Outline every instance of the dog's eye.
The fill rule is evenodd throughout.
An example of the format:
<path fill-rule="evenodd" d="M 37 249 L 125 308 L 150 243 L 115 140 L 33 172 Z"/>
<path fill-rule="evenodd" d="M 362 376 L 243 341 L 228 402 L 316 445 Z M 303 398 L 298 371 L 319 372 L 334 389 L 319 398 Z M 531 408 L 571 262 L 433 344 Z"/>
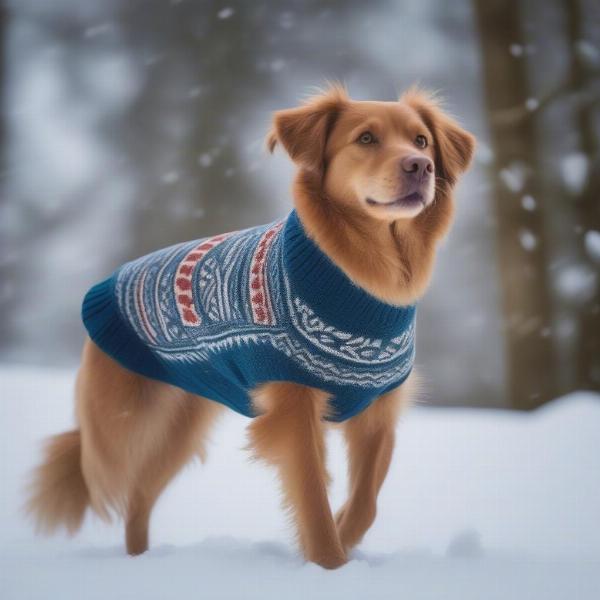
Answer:
<path fill-rule="evenodd" d="M 365 131 L 359 136 L 358 141 L 360 144 L 364 144 L 366 145 L 375 143 L 377 141 L 375 137 L 371 132 L 367 131 Z"/>
<path fill-rule="evenodd" d="M 428 143 L 427 138 L 423 135 L 417 135 L 415 139 L 415 143 L 419 148 L 423 149 L 427 147 Z"/>

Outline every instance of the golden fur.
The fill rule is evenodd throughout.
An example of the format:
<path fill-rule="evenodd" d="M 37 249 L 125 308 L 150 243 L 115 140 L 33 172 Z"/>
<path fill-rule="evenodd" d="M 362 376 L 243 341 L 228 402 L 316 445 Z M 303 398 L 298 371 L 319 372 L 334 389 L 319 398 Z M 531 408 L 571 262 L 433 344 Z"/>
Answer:
<path fill-rule="evenodd" d="M 423 294 L 431 276 L 436 244 L 449 228 L 453 213 L 452 188 L 460 174 L 469 166 L 475 140 L 440 109 L 437 103 L 425 93 L 413 88 L 396 102 L 354 102 L 340 86 L 334 86 L 297 108 L 276 112 L 268 142 L 271 151 L 279 142 L 299 167 L 293 188 L 295 206 L 310 236 L 353 281 L 384 301 L 396 304 L 413 303 Z M 204 460 L 204 438 L 225 406 L 125 370 L 87 339 L 76 384 L 77 429 L 50 439 L 44 463 L 35 471 L 27 507 L 42 531 L 49 532 L 62 525 L 72 532 L 78 530 L 88 506 L 105 519 L 115 509 L 125 519 L 127 552 L 135 555 L 147 550 L 149 518 L 155 501 L 174 475 L 195 455 Z M 378 399 L 363 412 L 340 425 L 347 444 L 349 471 L 349 496 L 335 517 L 328 502 L 324 435 L 329 396 L 323 391 L 288 382 L 266 383 L 251 392 L 258 415 L 249 425 L 249 448 L 254 456 L 277 468 L 286 504 L 295 522 L 299 544 L 306 558 L 330 569 L 345 564 L 350 549 L 359 543 L 375 518 L 377 497 L 391 461 L 397 417 L 415 392 L 414 374 L 402 386 Z M 420 156 L 433 172 L 420 183 L 421 205 L 402 203 L 411 175 L 402 165 Z M 366 131 L 378 140 L 376 144 L 358 142 Z M 416 135 L 427 136 L 428 146 L 415 148 Z"/>

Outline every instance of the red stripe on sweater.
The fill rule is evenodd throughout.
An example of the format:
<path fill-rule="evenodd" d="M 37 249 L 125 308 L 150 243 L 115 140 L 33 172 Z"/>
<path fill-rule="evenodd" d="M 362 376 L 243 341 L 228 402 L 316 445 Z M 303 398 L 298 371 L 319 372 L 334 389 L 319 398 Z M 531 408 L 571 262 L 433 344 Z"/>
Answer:
<path fill-rule="evenodd" d="M 201 323 L 201 319 L 195 308 L 194 299 L 194 291 L 192 283 L 193 273 L 202 259 L 215 247 L 232 235 L 234 232 L 217 235 L 200 243 L 187 254 L 177 267 L 174 283 L 174 291 L 177 309 L 183 324 L 189 327 L 198 327 Z"/>

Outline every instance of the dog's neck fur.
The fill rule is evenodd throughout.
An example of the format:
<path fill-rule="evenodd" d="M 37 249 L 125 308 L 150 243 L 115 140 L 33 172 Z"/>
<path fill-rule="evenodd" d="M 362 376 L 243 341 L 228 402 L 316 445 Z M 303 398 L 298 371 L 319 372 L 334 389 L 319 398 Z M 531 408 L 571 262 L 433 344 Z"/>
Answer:
<path fill-rule="evenodd" d="M 392 223 L 370 219 L 357 209 L 351 210 L 327 198 L 322 191 L 321 177 L 307 170 L 299 170 L 294 182 L 293 193 L 296 210 L 308 234 L 331 259 L 354 282 L 380 300 L 394 305 L 405 305 L 415 303 L 424 293 L 430 280 L 434 263 L 436 244 L 449 228 L 453 214 L 451 197 L 438 194 L 434 203 L 414 219 L 399 219 Z"/>

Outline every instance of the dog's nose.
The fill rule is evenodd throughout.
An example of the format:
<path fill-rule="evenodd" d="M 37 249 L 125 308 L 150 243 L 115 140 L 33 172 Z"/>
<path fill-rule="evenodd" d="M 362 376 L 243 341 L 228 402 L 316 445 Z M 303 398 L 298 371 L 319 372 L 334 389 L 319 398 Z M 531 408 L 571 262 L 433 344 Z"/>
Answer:
<path fill-rule="evenodd" d="M 401 167 L 404 172 L 408 174 L 411 174 L 419 180 L 426 177 L 433 172 L 433 164 L 432 160 L 424 156 L 413 155 L 402 158 L 401 162 Z"/>

